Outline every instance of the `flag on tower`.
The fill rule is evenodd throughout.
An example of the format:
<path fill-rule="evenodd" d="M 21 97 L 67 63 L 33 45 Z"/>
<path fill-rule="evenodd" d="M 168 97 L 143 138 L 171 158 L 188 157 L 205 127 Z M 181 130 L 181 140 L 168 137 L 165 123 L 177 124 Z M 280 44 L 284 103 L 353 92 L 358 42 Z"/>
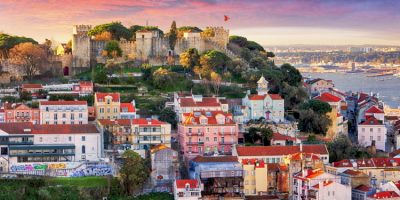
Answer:
<path fill-rule="evenodd" d="M 230 17 L 226 15 L 224 15 L 224 20 L 225 22 L 231 19 L 230 18 Z"/>

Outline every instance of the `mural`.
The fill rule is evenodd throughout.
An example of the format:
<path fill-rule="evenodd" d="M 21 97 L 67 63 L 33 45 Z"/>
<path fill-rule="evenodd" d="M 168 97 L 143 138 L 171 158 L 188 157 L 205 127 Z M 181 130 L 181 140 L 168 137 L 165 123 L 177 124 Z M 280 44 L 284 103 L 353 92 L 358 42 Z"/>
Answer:
<path fill-rule="evenodd" d="M 27 171 L 39 170 L 54 169 L 66 169 L 66 164 L 64 163 L 56 163 L 52 164 L 31 164 L 13 165 L 10 167 L 10 171 L 12 172 Z"/>
<path fill-rule="evenodd" d="M 102 176 L 113 175 L 112 171 L 112 167 L 109 165 L 104 165 L 98 164 L 100 165 L 95 165 L 85 166 L 87 167 L 79 170 L 74 170 L 76 171 L 72 172 L 71 177 L 75 177 L 92 176 Z"/>

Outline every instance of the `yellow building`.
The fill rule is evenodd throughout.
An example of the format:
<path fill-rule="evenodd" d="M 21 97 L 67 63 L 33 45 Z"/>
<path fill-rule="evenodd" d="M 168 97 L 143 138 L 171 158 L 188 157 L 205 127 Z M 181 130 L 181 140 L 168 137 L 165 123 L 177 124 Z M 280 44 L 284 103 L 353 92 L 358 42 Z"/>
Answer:
<path fill-rule="evenodd" d="M 244 173 L 244 192 L 245 196 L 259 195 L 263 195 L 267 194 L 268 190 L 267 167 L 263 160 L 251 159 L 243 159 L 242 162 Z"/>
<path fill-rule="evenodd" d="M 95 109 L 96 119 L 118 119 L 120 115 L 120 94 L 118 93 L 95 93 L 95 100 L 94 105 Z"/>
<path fill-rule="evenodd" d="M 341 102 L 342 100 L 338 97 L 329 93 L 325 92 L 315 98 L 315 99 L 328 103 L 331 107 L 332 108 L 331 112 L 327 113 L 326 114 L 331 121 L 331 126 L 328 127 L 328 131 L 327 132 L 326 137 L 332 139 L 336 137 L 339 133 L 343 133 L 343 117 L 339 114 Z"/>

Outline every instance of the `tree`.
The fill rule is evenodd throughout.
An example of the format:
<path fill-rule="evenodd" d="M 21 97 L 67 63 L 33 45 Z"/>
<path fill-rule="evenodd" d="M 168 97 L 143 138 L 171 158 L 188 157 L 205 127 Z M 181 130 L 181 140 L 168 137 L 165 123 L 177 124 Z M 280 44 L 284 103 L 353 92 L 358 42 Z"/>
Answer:
<path fill-rule="evenodd" d="M 312 99 L 302 105 L 301 108 L 302 109 L 310 109 L 312 110 L 316 113 L 321 114 L 325 114 L 329 112 L 331 112 L 332 108 L 331 107 L 328 103 L 318 100 L 314 99 Z"/>
<path fill-rule="evenodd" d="M 308 110 L 300 110 L 299 113 L 300 117 L 299 118 L 299 129 L 304 132 L 319 134 L 326 134 L 327 131 L 332 122 L 331 121 L 326 115 L 320 115 L 316 113 L 312 110 L 310 109 L 306 109 Z"/>
<path fill-rule="evenodd" d="M 177 30 L 176 23 L 174 20 L 171 25 L 170 31 L 169 34 L 169 43 L 170 49 L 174 51 L 175 45 L 176 45 L 177 37 Z"/>
<path fill-rule="evenodd" d="M 173 82 L 175 73 L 169 71 L 169 70 L 161 68 L 157 69 L 159 70 L 154 71 L 153 76 L 153 84 L 156 88 L 163 89 L 167 88 L 173 85 Z"/>
<path fill-rule="evenodd" d="M 209 57 L 208 58 L 207 63 L 210 67 L 212 69 L 219 72 L 223 72 L 227 71 L 227 68 L 232 64 L 232 60 L 225 54 L 222 52 L 215 50 L 212 50 L 205 52 L 203 56 Z M 203 61 L 203 63 L 202 66 L 204 63 Z"/>
<path fill-rule="evenodd" d="M 45 51 L 37 45 L 29 42 L 27 43 L 21 43 L 13 47 L 10 51 L 10 57 L 13 63 L 18 65 L 21 66 L 23 71 L 26 75 L 28 79 L 30 79 L 40 71 L 40 66 L 47 60 Z"/>
<path fill-rule="evenodd" d="M 105 48 L 104 47 L 105 52 L 108 52 L 104 55 L 106 55 L 110 58 L 112 58 L 121 57 L 122 55 L 122 51 L 120 47 L 118 42 L 114 40 L 112 40 L 107 42 Z"/>
<path fill-rule="evenodd" d="M 345 135 L 341 134 L 331 142 L 327 145 L 329 153 L 330 158 L 329 162 L 334 162 L 346 159 L 370 158 L 371 156 L 365 148 L 356 144 L 352 143 L 350 139 Z"/>
<path fill-rule="evenodd" d="M 240 36 L 233 35 L 229 37 L 229 42 L 232 43 L 236 44 L 241 47 L 246 47 L 247 45 L 247 38 Z"/>
<path fill-rule="evenodd" d="M 258 133 L 257 135 L 258 129 L 254 127 L 250 127 L 248 131 L 248 135 L 247 133 L 249 139 L 251 140 L 252 144 L 254 144 L 258 139 Z"/>
<path fill-rule="evenodd" d="M 302 81 L 302 76 L 300 72 L 294 67 L 289 64 L 283 64 L 280 68 L 284 76 L 284 81 L 288 83 L 288 84 L 292 86 L 296 86 L 296 87 L 301 85 Z"/>
<path fill-rule="evenodd" d="M 250 62 L 250 66 L 258 69 L 263 69 L 265 66 L 264 60 L 260 57 L 255 57 L 251 59 Z"/>
<path fill-rule="evenodd" d="M 132 34 L 130 30 L 129 30 L 120 23 L 122 22 L 110 22 L 112 23 L 103 24 L 95 26 L 95 27 L 88 32 L 88 35 L 91 36 L 95 36 L 100 35 L 104 32 L 108 32 L 111 33 L 113 41 L 114 40 L 120 40 L 120 38 L 125 38 L 123 39 L 129 40 L 132 38 Z"/>
<path fill-rule="evenodd" d="M 103 32 L 95 36 L 95 40 L 100 41 L 107 41 L 112 40 L 112 34 L 110 32 L 106 31 Z"/>
<path fill-rule="evenodd" d="M 10 49 L 11 49 L 15 46 L 21 43 L 24 43 L 29 42 L 33 44 L 37 44 L 39 43 L 31 38 L 22 37 L 9 35 L 8 34 L 0 33 L 0 58 L 8 58 L 9 55 L 8 54 Z"/>
<path fill-rule="evenodd" d="M 31 93 L 26 91 L 22 91 L 20 94 L 20 99 L 23 101 L 28 101 L 32 100 L 32 94 Z"/>
<path fill-rule="evenodd" d="M 246 48 L 247 48 L 252 51 L 256 50 L 259 51 L 265 52 L 265 49 L 259 44 L 253 41 L 247 41 Z"/>
<path fill-rule="evenodd" d="M 171 124 L 174 129 L 176 128 L 177 124 L 177 119 L 176 119 L 177 117 L 175 112 L 170 108 L 165 108 L 160 112 L 159 119 L 159 120 L 167 122 Z"/>
<path fill-rule="evenodd" d="M 215 72 L 211 72 L 210 77 L 210 79 L 214 89 L 214 93 L 217 97 L 218 96 L 221 83 L 222 79 L 220 75 L 219 74 Z"/>
<path fill-rule="evenodd" d="M 190 48 L 180 54 L 180 63 L 185 69 L 189 69 L 190 70 L 194 68 L 194 67 L 199 65 L 200 56 L 197 49 L 195 48 Z"/>
<path fill-rule="evenodd" d="M 269 127 L 265 128 L 263 128 L 259 131 L 261 132 L 261 137 L 263 141 L 264 146 L 265 145 L 270 145 L 270 141 L 272 138 L 273 134 L 273 130 Z"/>
<path fill-rule="evenodd" d="M 97 83 L 103 84 L 107 83 L 107 81 L 108 79 L 106 70 L 102 69 L 95 73 L 94 78 L 94 82 Z"/>
<path fill-rule="evenodd" d="M 143 185 L 148 178 L 150 174 L 150 169 L 145 160 L 138 154 L 132 150 L 127 150 L 123 153 L 122 157 L 123 159 L 123 163 L 120 169 L 120 175 L 123 187 L 125 191 L 125 194 L 130 196 L 135 190 L 139 189 L 139 187 Z"/>

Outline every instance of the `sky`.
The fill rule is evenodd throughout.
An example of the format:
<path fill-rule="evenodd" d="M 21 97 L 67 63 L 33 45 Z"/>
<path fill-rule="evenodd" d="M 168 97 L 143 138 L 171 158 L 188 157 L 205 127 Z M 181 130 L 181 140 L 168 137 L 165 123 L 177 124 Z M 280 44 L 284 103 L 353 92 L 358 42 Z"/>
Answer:
<path fill-rule="evenodd" d="M 172 21 L 176 19 L 177 27 L 188 25 L 204 28 L 208 26 L 222 26 L 230 30 L 230 34 L 240 35 L 256 41 L 264 46 L 300 44 L 319 45 L 360 45 L 365 44 L 400 45 L 400 0 L 17 0 L 0 0 L 0 31 L 14 35 L 32 37 L 41 43 L 46 38 L 58 41 L 65 42 L 72 38 L 72 26 L 76 24 L 86 24 L 95 25 L 118 20 L 128 27 L 135 24 L 159 26 L 166 33 Z M 230 20 L 224 22 L 224 15 L 230 16 Z"/>

